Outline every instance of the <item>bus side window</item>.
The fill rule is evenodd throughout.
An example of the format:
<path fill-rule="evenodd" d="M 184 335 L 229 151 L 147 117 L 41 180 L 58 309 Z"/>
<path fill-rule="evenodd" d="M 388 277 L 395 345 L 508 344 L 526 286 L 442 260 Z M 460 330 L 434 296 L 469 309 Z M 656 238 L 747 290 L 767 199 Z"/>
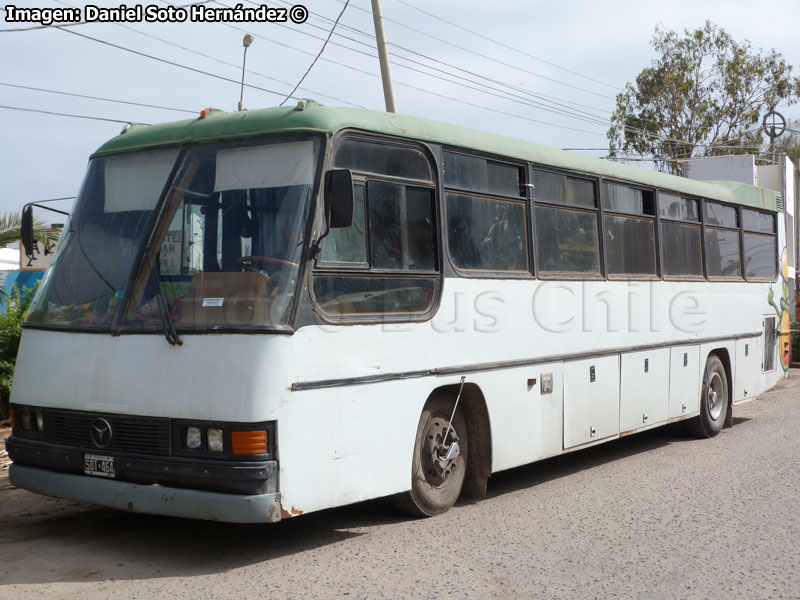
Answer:
<path fill-rule="evenodd" d="M 383 318 L 388 314 L 401 319 L 404 315 L 425 314 L 432 307 L 439 284 L 436 230 L 435 190 L 431 164 L 423 151 L 415 147 L 349 138 L 345 138 L 338 147 L 333 166 L 350 169 L 354 174 L 354 205 L 353 222 L 349 227 L 332 229 L 322 241 L 320 258 L 315 266 L 313 288 L 315 300 L 325 314 L 336 317 L 361 316 Z"/>
<path fill-rule="evenodd" d="M 614 275 L 644 277 L 657 276 L 654 192 L 616 183 L 604 182 L 603 186 L 604 192 L 603 201 L 606 214 L 604 220 L 604 238 L 607 274 Z"/>
<path fill-rule="evenodd" d="M 709 277 L 742 279 L 742 267 L 739 222 L 736 208 L 714 202 L 704 201 L 706 269 Z"/>
<path fill-rule="evenodd" d="M 448 249 L 451 261 L 456 268 L 472 272 L 470 276 L 485 274 L 508 273 L 516 276 L 530 274 L 528 250 L 528 208 L 523 183 L 525 169 L 519 165 L 453 151 L 444 151 L 443 155 Z"/>
<path fill-rule="evenodd" d="M 538 273 L 544 275 L 584 275 L 594 279 L 601 276 L 599 241 L 599 220 L 596 183 L 592 180 L 573 177 L 562 174 L 533 169 L 533 182 L 534 216 L 536 225 L 534 238 Z"/>
<path fill-rule="evenodd" d="M 658 192 L 658 208 L 661 225 L 662 269 L 664 277 L 699 278 L 704 278 L 699 204 L 697 200 L 668 193 Z"/>
<path fill-rule="evenodd" d="M 777 274 L 777 244 L 775 218 L 773 214 L 747 209 L 742 209 L 742 219 L 745 275 L 748 279 L 759 278 L 773 280 Z"/>
<path fill-rule="evenodd" d="M 366 199 L 365 186 L 363 182 L 354 182 L 354 202 L 352 224 L 348 227 L 331 229 L 323 242 L 320 258 L 320 263 L 327 263 L 357 267 L 367 267 L 367 249 L 365 209 Z"/>

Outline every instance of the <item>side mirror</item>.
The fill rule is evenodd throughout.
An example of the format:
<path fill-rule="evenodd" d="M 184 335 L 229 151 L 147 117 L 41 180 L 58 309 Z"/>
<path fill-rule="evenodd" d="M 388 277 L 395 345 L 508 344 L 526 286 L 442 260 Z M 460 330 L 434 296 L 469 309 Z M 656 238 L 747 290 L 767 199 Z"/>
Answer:
<path fill-rule="evenodd" d="M 22 245 L 26 256 L 32 257 L 34 245 L 33 221 L 32 206 L 28 205 L 23 208 L 21 219 L 21 229 L 20 233 Z"/>
<path fill-rule="evenodd" d="M 325 179 L 325 213 L 329 229 L 349 227 L 352 223 L 354 204 L 354 194 L 352 174 L 347 168 L 327 171 Z"/>

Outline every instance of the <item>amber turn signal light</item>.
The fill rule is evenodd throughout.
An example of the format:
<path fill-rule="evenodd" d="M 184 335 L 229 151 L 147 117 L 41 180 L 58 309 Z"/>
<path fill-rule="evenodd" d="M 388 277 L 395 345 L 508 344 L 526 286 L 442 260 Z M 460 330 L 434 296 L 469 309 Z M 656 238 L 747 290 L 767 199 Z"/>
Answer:
<path fill-rule="evenodd" d="M 15 420 L 14 409 L 9 409 L 9 413 L 10 423 L 11 429 L 13 430 L 15 426 Z"/>
<path fill-rule="evenodd" d="M 231 432 L 233 453 L 237 455 L 258 455 L 267 454 L 267 433 L 264 429 L 257 431 L 235 431 Z"/>

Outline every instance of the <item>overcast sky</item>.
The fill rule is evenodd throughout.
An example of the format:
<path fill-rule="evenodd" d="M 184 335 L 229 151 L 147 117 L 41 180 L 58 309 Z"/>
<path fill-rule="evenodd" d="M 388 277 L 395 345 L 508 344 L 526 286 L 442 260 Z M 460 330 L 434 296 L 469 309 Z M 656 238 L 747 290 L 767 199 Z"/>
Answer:
<path fill-rule="evenodd" d="M 605 156 L 607 127 L 577 118 L 581 110 L 609 119 L 617 92 L 656 57 L 649 43 L 657 23 L 675 30 L 699 27 L 708 18 L 740 40 L 749 39 L 756 48 L 777 49 L 800 74 L 800 2 L 796 0 L 676 0 L 656 2 L 626 0 L 498 1 L 482 3 L 458 1 L 382 0 L 392 63 L 398 112 L 449 122 L 564 148 L 591 148 L 583 153 Z M 6 30 L 36 25 L 5 22 L 5 14 L 0 10 L 0 82 L 183 110 L 187 112 L 72 97 L 0 85 L 0 105 L 152 124 L 191 117 L 207 106 L 235 111 L 239 96 L 239 85 L 104 44 L 98 40 L 237 81 L 240 77 L 243 33 L 250 32 L 256 37 L 247 54 L 248 83 L 277 93 L 245 88 L 244 105 L 251 109 L 278 105 L 310 65 L 344 4 L 341 0 L 305 0 L 310 15 L 306 24 L 132 23 L 94 23 L 63 29 L 49 28 L 14 33 Z M 0 108 L 0 211 L 17 211 L 27 202 L 77 194 L 89 155 L 103 142 L 119 133 L 124 124 L 41 114 Z M 369 0 L 351 0 L 330 43 L 296 94 L 330 105 L 352 104 L 378 110 L 385 109 L 373 41 L 346 26 L 370 33 L 373 29 Z M 495 96 L 504 84 L 549 97 L 566 108 L 567 116 Z M 85 5 L 68 0 L 21 1 L 18 7 L 41 8 Z M 788 117 L 799 118 L 798 105 L 778 108 Z M 443 80 L 473 79 L 472 90 Z M 99 0 L 96 5 L 116 7 L 122 2 Z M 70 211 L 72 200 L 59 205 Z M 230 7 L 235 0 L 219 0 Z M 167 2 L 151 0 L 162 8 Z M 282 7 L 281 0 L 268 5 Z"/>

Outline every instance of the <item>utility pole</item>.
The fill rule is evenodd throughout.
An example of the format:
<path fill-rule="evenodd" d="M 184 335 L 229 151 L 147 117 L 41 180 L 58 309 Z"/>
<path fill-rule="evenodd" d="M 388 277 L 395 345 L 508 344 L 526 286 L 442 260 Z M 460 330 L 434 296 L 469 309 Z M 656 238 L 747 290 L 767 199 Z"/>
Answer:
<path fill-rule="evenodd" d="M 395 113 L 396 109 L 392 84 L 390 66 L 387 53 L 386 42 L 381 9 L 380 0 L 371 0 L 377 47 L 384 93 L 386 108 L 386 112 Z"/>

